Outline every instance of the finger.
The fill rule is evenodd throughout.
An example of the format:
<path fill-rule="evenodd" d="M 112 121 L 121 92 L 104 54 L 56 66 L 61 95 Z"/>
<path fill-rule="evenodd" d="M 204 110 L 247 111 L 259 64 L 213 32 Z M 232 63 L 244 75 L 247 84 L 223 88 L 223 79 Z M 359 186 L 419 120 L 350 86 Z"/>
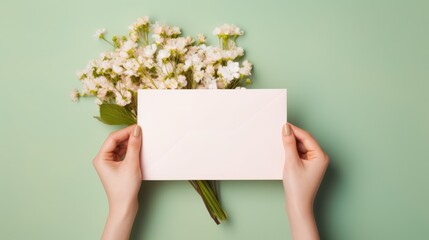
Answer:
<path fill-rule="evenodd" d="M 118 147 L 117 154 L 120 158 L 122 160 L 123 160 L 126 153 L 128 144 L 128 140 L 125 141 Z"/>
<path fill-rule="evenodd" d="M 124 141 L 126 141 L 129 137 L 133 129 L 131 125 L 130 127 L 125 128 L 111 133 L 106 140 L 102 146 L 100 150 L 100 153 L 105 153 L 114 152 L 119 145 Z"/>
<path fill-rule="evenodd" d="M 140 155 L 142 140 L 142 131 L 139 125 L 134 125 L 134 128 L 132 132 L 129 137 L 127 150 L 125 158 L 125 161 L 133 162 L 139 164 L 140 164 Z"/>
<path fill-rule="evenodd" d="M 291 124 L 290 123 L 291 128 L 293 131 L 297 139 L 303 146 L 306 150 L 307 152 L 312 151 L 323 154 L 323 152 L 320 146 L 316 140 L 311 135 L 311 134 L 304 130 Z"/>
<path fill-rule="evenodd" d="M 297 146 L 298 152 L 302 153 L 306 153 L 307 151 L 307 149 L 305 147 L 303 143 L 298 141 L 297 144 Z"/>
<path fill-rule="evenodd" d="M 300 161 L 299 156 L 297 149 L 295 136 L 293 131 L 288 123 L 286 123 L 283 127 L 282 132 L 282 136 L 283 144 L 285 152 L 285 161 L 289 163 Z"/>

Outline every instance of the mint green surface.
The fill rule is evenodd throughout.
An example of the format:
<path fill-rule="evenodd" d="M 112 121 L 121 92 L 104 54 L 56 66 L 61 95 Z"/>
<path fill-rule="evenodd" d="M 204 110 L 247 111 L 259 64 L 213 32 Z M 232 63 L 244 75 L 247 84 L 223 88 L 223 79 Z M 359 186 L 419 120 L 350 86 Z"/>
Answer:
<path fill-rule="evenodd" d="M 243 28 L 247 34 L 238 41 L 247 51 L 247 58 L 255 64 L 253 88 L 289 88 L 289 121 L 311 131 L 331 157 L 331 164 L 319 193 L 315 209 L 322 239 L 429 239 L 429 233 L 429 16 L 429 1 L 423 1 L 229 1 L 225 0 L 209 1 L 129 1 L 21 1 L 3 0 L 0 4 L 0 70 L 1 74 L 0 115 L 0 239 L 97 239 L 102 231 L 107 213 L 106 197 L 91 162 L 107 134 L 115 129 L 101 124 L 91 117 L 97 114 L 97 108 L 91 99 L 74 104 L 68 99 L 70 90 L 80 85 L 73 74 L 108 46 L 91 38 L 95 30 L 104 26 L 111 33 L 126 33 L 128 25 L 140 16 L 148 15 L 159 21 L 184 27 L 185 33 L 194 35 L 200 32 L 210 35 L 213 28 L 224 23 L 233 23 Z M 221 185 L 222 202 L 230 217 L 229 223 L 217 227 L 209 217 L 199 197 L 188 182 L 145 182 L 141 190 L 140 211 L 134 226 L 132 239 L 162 240 L 169 239 L 268 239 L 290 239 L 281 181 L 223 181 Z"/>

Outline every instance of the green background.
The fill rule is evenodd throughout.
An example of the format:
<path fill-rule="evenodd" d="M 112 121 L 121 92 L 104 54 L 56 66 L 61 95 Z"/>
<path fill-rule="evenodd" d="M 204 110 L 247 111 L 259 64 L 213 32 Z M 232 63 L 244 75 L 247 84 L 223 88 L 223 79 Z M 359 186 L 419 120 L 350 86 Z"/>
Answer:
<path fill-rule="evenodd" d="M 107 213 L 106 197 L 91 162 L 107 134 L 115 129 L 101 124 L 91 117 L 99 112 L 91 99 L 75 104 L 68 99 L 70 90 L 80 85 L 74 73 L 109 46 L 91 39 L 95 30 L 104 26 L 111 33 L 125 34 L 128 26 L 138 17 L 148 15 L 158 21 L 183 27 L 185 34 L 195 35 L 200 32 L 210 35 L 215 26 L 232 22 L 247 32 L 238 42 L 246 51 L 246 57 L 255 64 L 253 88 L 288 88 L 289 98 L 288 116 L 291 122 L 310 131 L 330 156 L 331 162 L 318 196 L 315 210 L 322 238 L 327 239 L 427 239 L 429 235 L 429 189 L 428 185 L 429 151 L 429 1 L 331 1 L 241 1 L 189 1 L 130 1 L 28 1 L 1 0 L 0 7 L 1 42 L 0 47 L 1 100 L 0 107 L 0 239 L 97 239 L 102 231 Z M 290 239 L 281 181 L 221 181 L 222 202 L 230 217 L 230 221 L 220 226 L 214 224 L 190 184 L 179 182 L 144 182 L 141 190 L 139 214 L 134 226 L 132 239 Z"/>

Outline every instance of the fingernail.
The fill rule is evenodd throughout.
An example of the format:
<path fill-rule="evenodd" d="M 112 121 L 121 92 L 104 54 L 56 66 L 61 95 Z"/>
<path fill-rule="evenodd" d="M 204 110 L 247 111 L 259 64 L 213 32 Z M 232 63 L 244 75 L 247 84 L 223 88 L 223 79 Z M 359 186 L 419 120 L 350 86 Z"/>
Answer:
<path fill-rule="evenodd" d="M 290 134 L 290 127 L 288 123 L 286 123 L 283 128 L 284 128 L 283 131 L 284 136 L 289 136 Z"/>
<path fill-rule="evenodd" d="M 141 129 L 139 125 L 136 125 L 135 130 L 134 128 L 133 136 L 135 137 L 139 137 L 141 132 Z"/>

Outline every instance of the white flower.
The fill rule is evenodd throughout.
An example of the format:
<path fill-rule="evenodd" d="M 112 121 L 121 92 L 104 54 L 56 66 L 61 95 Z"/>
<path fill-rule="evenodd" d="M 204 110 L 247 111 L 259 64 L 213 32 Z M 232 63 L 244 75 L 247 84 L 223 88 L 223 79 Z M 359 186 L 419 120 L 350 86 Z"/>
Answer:
<path fill-rule="evenodd" d="M 199 44 L 202 44 L 206 42 L 206 37 L 202 34 L 198 34 L 197 36 Z"/>
<path fill-rule="evenodd" d="M 78 102 L 78 101 L 80 97 L 79 91 L 77 89 L 73 89 L 70 94 L 70 97 L 73 102 Z"/>
<path fill-rule="evenodd" d="M 106 88 L 100 88 L 97 93 L 97 96 L 99 100 L 101 99 L 105 99 L 106 95 L 108 91 L 108 89 Z"/>
<path fill-rule="evenodd" d="M 234 25 L 230 25 L 230 30 L 232 34 L 232 35 L 239 36 L 243 35 L 244 33 L 244 31 L 243 31 L 239 28 Z"/>
<path fill-rule="evenodd" d="M 77 70 L 76 75 L 78 78 L 78 79 L 82 80 L 85 76 L 86 75 L 84 71 L 78 71 Z"/>
<path fill-rule="evenodd" d="M 162 64 L 161 68 L 162 70 L 162 72 L 164 75 L 168 75 L 173 72 L 173 67 L 171 63 L 166 63 L 168 64 Z"/>
<path fill-rule="evenodd" d="M 183 67 L 183 68 L 186 72 L 192 65 L 192 60 L 193 59 L 189 58 L 185 61 L 185 63 Z"/>
<path fill-rule="evenodd" d="M 124 42 L 124 43 L 121 48 L 122 51 L 127 52 L 132 49 L 136 48 L 139 45 L 133 41 L 127 40 L 129 41 Z"/>
<path fill-rule="evenodd" d="M 128 53 L 124 51 L 120 51 L 119 53 L 119 57 L 125 59 L 129 57 Z"/>
<path fill-rule="evenodd" d="M 205 71 L 206 75 L 213 75 L 215 70 L 213 66 L 214 65 L 207 65 Z"/>
<path fill-rule="evenodd" d="M 239 70 L 240 70 L 238 62 L 234 62 L 230 60 L 230 61 L 227 62 L 227 66 L 223 66 L 218 69 L 218 74 L 220 74 L 228 83 L 234 79 L 238 78 L 240 77 Z"/>
<path fill-rule="evenodd" d="M 193 75 L 193 80 L 198 83 L 198 82 L 202 81 L 201 80 L 204 76 L 204 71 L 195 71 Z"/>
<path fill-rule="evenodd" d="M 97 87 L 95 83 L 93 78 L 88 78 L 83 80 L 82 81 L 82 85 L 83 83 L 82 90 L 82 96 L 93 95 L 97 91 Z"/>
<path fill-rule="evenodd" d="M 136 24 L 141 26 L 142 25 L 147 25 L 149 22 L 149 18 L 148 16 L 144 16 L 142 17 L 137 19 Z"/>
<path fill-rule="evenodd" d="M 150 44 L 152 45 L 147 45 L 149 46 L 144 47 L 143 54 L 144 57 L 151 58 L 156 51 L 157 49 L 156 44 Z"/>
<path fill-rule="evenodd" d="M 119 91 L 115 91 L 116 103 L 117 104 L 121 106 L 124 106 L 130 103 L 131 101 L 132 94 L 127 90 L 123 90 Z"/>
<path fill-rule="evenodd" d="M 101 68 L 106 70 L 112 68 L 112 65 L 110 61 L 106 60 L 104 61 L 102 61 L 100 65 L 100 69 Z"/>
<path fill-rule="evenodd" d="M 214 46 L 206 45 L 206 37 L 200 33 L 194 38 L 188 36 L 180 37 L 181 32 L 180 27 L 156 24 L 151 25 L 148 17 L 140 17 L 129 28 L 129 36 L 125 38 L 118 36 L 114 36 L 115 48 L 102 53 L 95 59 L 89 62 L 84 70 L 79 72 L 77 76 L 82 84 L 82 91 L 73 90 L 70 96 L 73 101 L 78 101 L 80 97 L 93 96 L 97 104 L 112 103 L 124 106 L 131 104 L 138 89 L 179 89 L 188 87 L 188 79 L 194 81 L 193 88 L 204 89 L 223 89 L 230 86 L 230 82 L 252 75 L 252 64 L 246 60 L 239 64 L 239 58 L 244 55 L 244 50 L 236 45 L 235 38 L 244 33 L 237 26 L 225 24 L 215 29 L 214 34 L 221 38 L 220 46 Z M 106 29 L 98 29 L 95 35 L 96 38 L 105 40 Z M 152 36 L 151 45 L 146 42 L 148 36 Z M 250 84 L 252 80 L 248 79 L 245 83 Z"/>
<path fill-rule="evenodd" d="M 247 89 L 245 87 L 241 87 L 239 86 L 234 89 Z"/>
<path fill-rule="evenodd" d="M 134 42 L 138 42 L 138 41 L 140 37 L 139 33 L 138 33 L 134 31 L 133 31 L 129 33 L 130 39 Z"/>
<path fill-rule="evenodd" d="M 114 73 L 115 72 L 116 74 L 120 74 L 123 73 L 124 69 L 120 66 L 116 65 L 113 65 L 112 69 Z"/>
<path fill-rule="evenodd" d="M 149 17 L 147 16 L 143 16 L 145 17 L 138 18 L 130 27 L 129 25 L 129 30 L 132 31 L 138 30 L 140 28 L 144 26 L 148 26 L 150 22 L 149 21 Z"/>
<path fill-rule="evenodd" d="M 137 76 L 138 75 L 135 71 L 131 70 L 125 70 L 124 72 L 124 76 L 125 75 L 129 77 L 132 76 Z"/>
<path fill-rule="evenodd" d="M 107 78 L 103 76 L 100 76 L 98 77 L 93 80 L 94 84 L 98 87 L 105 88 L 110 88 L 111 84 L 107 79 Z"/>
<path fill-rule="evenodd" d="M 194 39 L 191 37 L 185 37 L 186 43 L 186 45 L 190 45 L 194 43 Z"/>
<path fill-rule="evenodd" d="M 99 29 L 95 32 L 94 37 L 94 38 L 99 39 L 103 39 L 106 32 L 106 29 L 102 28 L 103 29 Z"/>
<path fill-rule="evenodd" d="M 167 50 L 163 49 L 159 51 L 158 52 L 157 59 L 160 60 L 166 59 L 166 58 L 170 57 L 170 50 Z"/>
<path fill-rule="evenodd" d="M 243 66 L 244 67 L 240 68 L 240 74 L 248 76 L 251 75 L 252 65 L 249 61 L 245 60 L 242 64 Z"/>
<path fill-rule="evenodd" d="M 170 28 L 167 28 L 166 34 L 169 36 L 177 35 L 181 34 L 181 31 L 179 27 L 175 26 L 174 26 Z"/>
<path fill-rule="evenodd" d="M 181 31 L 179 27 L 173 26 L 162 25 L 156 22 L 153 27 L 153 34 L 165 37 L 177 36 L 181 34 Z"/>
<path fill-rule="evenodd" d="M 234 25 L 225 24 L 223 25 L 215 28 L 213 32 L 214 35 L 221 36 L 238 36 L 243 35 L 244 32 L 239 28 Z"/>
<path fill-rule="evenodd" d="M 162 35 L 153 34 L 152 37 L 155 42 L 155 43 L 160 44 L 162 44 L 164 42 L 164 38 L 162 37 L 160 36 Z"/>
<path fill-rule="evenodd" d="M 123 65 L 124 68 L 128 70 L 130 70 L 134 72 L 138 72 L 137 71 L 139 67 L 139 65 L 137 61 L 133 58 L 134 59 L 130 59 L 126 61 L 125 62 Z"/>
<path fill-rule="evenodd" d="M 153 26 L 153 34 L 156 35 L 160 35 L 164 33 L 164 29 L 165 27 L 164 25 L 160 25 L 157 21 Z"/>
<path fill-rule="evenodd" d="M 156 85 L 157 85 L 157 89 L 162 89 L 160 90 L 165 89 L 166 89 L 166 86 L 163 81 L 155 81 Z"/>
<path fill-rule="evenodd" d="M 147 59 L 148 60 L 144 61 L 143 65 L 147 68 L 150 69 L 154 67 L 155 65 L 154 61 L 151 59 Z"/>
<path fill-rule="evenodd" d="M 217 81 L 215 80 L 211 80 L 208 86 L 208 89 L 217 89 L 218 88 L 217 85 Z"/>
<path fill-rule="evenodd" d="M 212 46 L 208 47 L 207 47 L 205 51 L 206 57 L 206 62 L 209 63 L 213 63 L 217 62 L 222 58 L 221 49 L 220 49 L 216 47 L 210 47 Z"/>
<path fill-rule="evenodd" d="M 175 79 L 171 78 L 167 78 L 169 79 L 166 79 L 164 83 L 165 83 L 165 86 L 169 89 L 177 89 L 178 85 L 178 83 Z"/>
<path fill-rule="evenodd" d="M 243 56 L 244 52 L 244 50 L 242 48 L 238 47 L 233 47 L 232 49 L 226 50 L 221 50 L 222 58 L 227 59 L 232 59 L 232 60 L 237 58 L 238 57 Z"/>
<path fill-rule="evenodd" d="M 176 66 L 176 71 L 180 73 L 185 71 L 184 68 L 184 64 L 182 63 L 178 63 Z"/>
<path fill-rule="evenodd" d="M 150 21 L 149 23 L 149 17 L 145 16 L 145 17 L 138 18 L 132 25 L 128 27 L 129 31 L 129 34 L 130 38 L 133 42 L 137 42 L 139 39 L 143 30 L 146 34 L 149 30 Z"/>
<path fill-rule="evenodd" d="M 235 58 L 241 56 L 245 55 L 244 54 L 244 49 L 240 47 L 237 47 L 233 49 L 236 56 L 237 57 L 233 57 Z"/>
<path fill-rule="evenodd" d="M 183 54 L 187 51 L 186 47 L 187 43 L 187 39 L 185 38 L 179 37 L 181 38 L 176 38 L 168 39 L 165 44 L 164 47 L 166 49 L 172 51 L 176 51 L 181 54 Z"/>
<path fill-rule="evenodd" d="M 230 50 L 223 50 L 222 52 L 221 50 L 222 57 L 223 59 L 227 59 L 231 60 L 235 58 L 234 56 L 234 52 Z"/>
<path fill-rule="evenodd" d="M 221 28 L 220 27 L 216 27 L 213 31 L 213 35 L 221 35 Z"/>
<path fill-rule="evenodd" d="M 191 67 L 195 68 L 193 69 L 199 71 L 201 69 L 202 59 L 196 54 L 189 56 L 188 57 L 185 61 L 184 69 L 187 70 Z"/>
<path fill-rule="evenodd" d="M 137 92 L 139 87 L 133 80 L 131 77 L 125 77 L 125 83 L 124 85 L 127 90 L 131 92 Z"/>
<path fill-rule="evenodd" d="M 102 59 L 106 59 L 104 58 L 109 59 L 110 59 L 110 53 L 108 52 L 102 52 L 101 54 L 100 52 L 99 58 Z"/>
<path fill-rule="evenodd" d="M 185 87 L 187 84 L 187 80 L 185 76 L 183 75 L 179 75 L 177 80 L 180 86 L 181 87 Z"/>

